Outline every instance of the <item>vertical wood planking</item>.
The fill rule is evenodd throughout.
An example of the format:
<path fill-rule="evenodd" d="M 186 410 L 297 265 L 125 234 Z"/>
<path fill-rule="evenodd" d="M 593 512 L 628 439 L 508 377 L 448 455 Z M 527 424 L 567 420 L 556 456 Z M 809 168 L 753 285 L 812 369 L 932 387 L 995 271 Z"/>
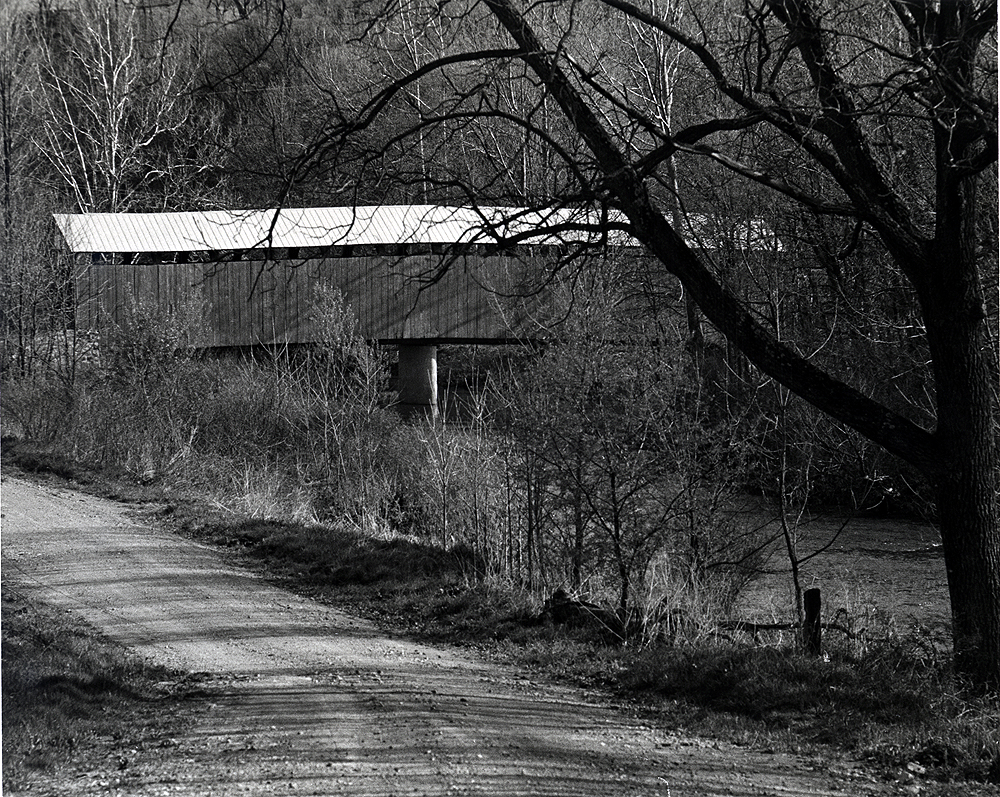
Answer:
<path fill-rule="evenodd" d="M 264 266 L 264 271 L 261 278 L 262 294 L 261 298 L 262 316 L 262 324 L 266 340 L 273 343 L 280 343 L 284 322 L 284 305 L 281 275 L 277 264 L 269 264 Z"/>
<path fill-rule="evenodd" d="M 100 297 L 96 292 L 98 275 L 96 268 L 84 262 L 84 257 L 74 255 L 73 260 L 75 296 L 74 318 L 77 329 L 88 329 L 96 327 L 96 316 L 98 312 Z"/>
<path fill-rule="evenodd" d="M 112 263 L 99 266 L 100 272 L 104 278 L 104 283 L 102 287 L 102 294 L 103 304 L 100 325 L 105 326 L 115 323 L 117 311 L 117 301 L 118 297 L 116 268 Z"/>
<path fill-rule="evenodd" d="M 260 321 L 263 341 L 273 343 L 277 332 L 277 303 L 279 287 L 274 270 L 273 265 L 262 263 L 258 275 L 259 306 L 261 314 Z"/>
<path fill-rule="evenodd" d="M 279 268 L 283 288 L 284 326 L 283 332 L 284 340 L 289 344 L 299 342 L 296 318 L 295 294 L 298 275 L 297 270 L 291 262 L 283 262 L 275 265 Z"/>
<path fill-rule="evenodd" d="M 471 258 L 467 255 L 463 255 L 455 265 L 460 269 L 459 274 L 461 281 L 461 286 L 457 292 L 460 295 L 469 297 L 468 303 L 471 313 L 467 312 L 462 320 L 463 324 L 462 330 L 459 334 L 463 337 L 479 337 L 479 332 L 478 328 L 481 315 L 481 296 L 470 272 L 472 267 Z M 465 330 L 470 330 L 474 334 L 466 334 Z"/>
<path fill-rule="evenodd" d="M 251 269 L 249 290 L 253 312 L 254 343 L 270 343 L 273 332 L 271 326 L 271 313 L 267 311 L 273 300 L 273 281 L 265 263 L 261 261 L 256 261 Z"/>
<path fill-rule="evenodd" d="M 234 298 L 231 292 L 232 263 L 220 263 L 208 264 L 204 270 L 203 290 L 208 297 L 211 304 L 212 336 L 218 346 L 231 345 L 227 333 L 233 311 Z"/>
<path fill-rule="evenodd" d="M 287 268 L 285 264 L 275 262 L 268 267 L 269 280 L 272 287 L 270 299 L 265 295 L 264 299 L 265 317 L 265 324 L 269 337 L 276 343 L 284 342 L 288 326 L 287 321 Z"/>
<path fill-rule="evenodd" d="M 375 258 L 366 257 L 360 264 L 360 282 L 358 290 L 353 298 L 358 305 L 359 317 L 367 315 L 362 328 L 362 334 L 372 338 L 386 338 L 392 335 L 389 320 L 392 310 L 392 299 L 396 295 L 395 280 L 390 268 L 384 262 L 381 269 L 375 267 Z M 372 312 L 367 312 L 366 303 L 360 300 L 362 290 L 367 287 L 378 298 Z M 353 268 L 355 262 L 347 261 L 346 267 Z"/>
<path fill-rule="evenodd" d="M 218 268 L 213 274 L 209 284 L 218 306 L 218 324 L 220 345 L 229 346 L 234 344 L 233 329 L 239 327 L 242 310 L 242 298 L 240 294 L 240 275 L 241 265 L 238 261 L 219 263 Z"/>
<path fill-rule="evenodd" d="M 149 297 L 148 301 L 152 308 L 156 308 L 161 312 L 169 314 L 177 309 L 175 303 L 165 290 L 161 290 L 160 277 L 161 270 L 166 270 L 173 267 L 169 265 L 159 264 L 151 264 L 143 267 L 143 278 L 148 285 L 147 293 Z"/>
<path fill-rule="evenodd" d="M 257 261 L 251 275 L 251 284 L 250 288 L 254 310 L 254 322 L 256 330 L 255 342 L 262 343 L 271 343 L 273 334 L 271 306 L 274 298 L 274 288 L 272 276 L 266 264 L 262 261 Z"/>
<path fill-rule="evenodd" d="M 132 292 L 129 301 L 129 310 L 138 316 L 140 307 L 144 307 L 150 304 L 151 299 L 148 289 L 146 285 L 147 269 L 143 266 L 130 265 L 125 267 L 130 275 L 131 279 Z"/>
<path fill-rule="evenodd" d="M 236 297 L 235 307 L 227 327 L 227 338 L 232 346 L 238 335 L 244 338 L 250 343 L 254 342 L 253 314 L 252 299 L 250 292 L 252 285 L 251 275 L 253 266 L 251 261 L 235 261 L 232 265 L 236 267 L 227 275 L 229 283 L 227 294 Z M 228 293 L 235 290 L 235 294 Z"/>
<path fill-rule="evenodd" d="M 279 276 L 282 292 L 282 338 L 284 342 L 289 343 L 298 342 L 295 318 L 294 296 L 297 274 L 296 270 L 292 268 L 290 263 L 285 262 L 276 264 L 276 271 Z"/>
<path fill-rule="evenodd" d="M 125 322 L 129 308 L 133 300 L 134 292 L 131 267 L 126 267 L 123 263 L 114 265 L 116 289 L 115 324 L 120 325 Z"/>
<path fill-rule="evenodd" d="M 250 332 L 250 339 L 256 345 L 261 342 L 261 330 L 259 298 L 258 290 L 260 265 L 258 261 L 250 261 L 247 265 L 245 271 L 244 299 L 247 312 L 247 327 Z"/>
<path fill-rule="evenodd" d="M 207 275 L 213 264 L 207 263 L 192 264 L 190 275 L 192 282 L 200 287 L 201 291 L 202 311 L 201 315 L 202 321 L 201 338 L 205 346 L 213 346 L 218 345 L 215 338 L 214 331 L 216 327 L 214 320 L 215 308 L 212 295 L 206 285 Z"/>
<path fill-rule="evenodd" d="M 170 295 L 168 288 L 161 280 L 161 276 L 182 266 L 178 266 L 170 264 L 152 264 L 142 267 L 145 272 L 144 278 L 149 286 L 147 290 L 152 307 L 161 312 L 169 314 L 175 313 L 180 310 L 176 298 Z"/>
<path fill-rule="evenodd" d="M 290 322 L 293 326 L 294 342 L 298 343 L 307 342 L 308 335 L 303 328 L 304 320 L 300 298 L 305 263 L 298 263 L 290 275 L 290 284 L 289 299 L 291 307 L 290 312 Z"/>
<path fill-rule="evenodd" d="M 217 345 L 223 346 L 231 345 L 229 330 L 235 322 L 234 317 L 238 312 L 238 301 L 234 292 L 235 264 L 227 262 L 211 265 L 206 277 L 205 289 L 212 298 L 213 306 L 213 317 Z"/>
<path fill-rule="evenodd" d="M 321 338 L 314 311 L 320 286 L 341 291 L 357 320 L 360 333 L 370 339 L 429 338 L 498 338 L 510 334 L 503 323 L 505 314 L 516 322 L 524 319 L 525 308 L 540 301 L 516 301 L 496 294 L 508 294 L 526 265 L 508 255 L 475 253 L 459 256 L 439 282 L 427 288 L 425 281 L 441 263 L 436 255 L 362 255 L 357 257 L 316 259 L 297 263 L 235 260 L 221 263 L 165 263 L 140 266 L 79 262 L 76 272 L 77 324 L 84 328 L 98 326 L 102 319 L 121 324 L 130 308 L 140 303 L 162 312 L 201 308 L 198 341 L 207 346 L 242 346 L 260 343 L 310 343 Z"/>
<path fill-rule="evenodd" d="M 231 306 L 227 301 L 226 341 L 228 345 L 233 345 L 237 339 L 236 334 L 237 330 L 248 342 L 252 342 L 252 329 L 250 323 L 250 307 L 247 294 L 249 287 L 249 267 L 247 261 L 234 261 L 227 270 L 226 277 L 226 295 L 232 302 Z"/>
<path fill-rule="evenodd" d="M 222 345 L 228 346 L 233 344 L 231 332 L 240 322 L 240 318 L 243 305 L 239 291 L 241 266 L 239 262 L 234 261 L 220 264 L 220 269 L 215 275 L 212 283 L 214 292 L 219 303 L 219 332 Z"/>
<path fill-rule="evenodd" d="M 207 273 L 212 264 L 200 263 L 192 263 L 185 280 L 187 289 L 191 290 L 197 297 L 201 322 L 199 336 L 201 340 L 205 341 L 205 345 L 215 345 L 216 336 L 215 325 L 213 321 L 215 310 L 212 293 L 207 284 Z M 186 285 L 180 284 L 176 290 L 183 290 Z"/>
<path fill-rule="evenodd" d="M 118 296 L 116 267 L 112 264 L 98 266 L 106 276 L 105 290 L 103 293 L 104 300 L 103 309 L 103 316 L 101 320 L 101 325 L 104 326 L 115 323 Z"/>
<path fill-rule="evenodd" d="M 307 260 L 302 263 L 298 270 L 297 278 L 297 303 L 299 316 L 298 327 L 298 342 L 306 342 L 317 339 L 319 331 L 312 309 L 313 298 L 311 288 L 319 283 L 322 274 L 321 266 L 324 261 L 314 260 Z"/>
<path fill-rule="evenodd" d="M 237 329 L 248 342 L 252 342 L 252 332 L 249 322 L 249 305 L 247 301 L 247 293 L 249 286 L 247 278 L 248 268 L 246 261 L 235 261 L 228 264 L 225 296 L 230 299 L 226 307 L 226 335 L 227 345 L 233 345 L 236 339 L 234 333 Z"/>

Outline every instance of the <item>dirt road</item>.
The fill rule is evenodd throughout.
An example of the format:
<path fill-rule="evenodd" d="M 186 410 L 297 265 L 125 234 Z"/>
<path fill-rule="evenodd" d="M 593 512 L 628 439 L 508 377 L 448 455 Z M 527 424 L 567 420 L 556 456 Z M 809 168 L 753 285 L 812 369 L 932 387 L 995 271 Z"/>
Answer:
<path fill-rule="evenodd" d="M 136 522 L 118 504 L 5 476 L 2 482 L 2 551 L 5 576 L 44 601 L 73 610 L 152 661 L 206 675 L 204 700 L 195 701 L 185 732 L 157 748 L 131 750 L 126 768 L 109 761 L 107 772 L 85 772 L 73 784 L 37 784 L 31 794 L 212 795 L 595 795 L 662 795 L 672 797 L 703 795 L 855 795 L 891 793 L 851 763 L 760 753 L 650 728 L 573 690 L 539 685 L 456 652 L 388 638 L 368 623 L 268 585 L 254 575 L 226 563 L 214 550 Z"/>

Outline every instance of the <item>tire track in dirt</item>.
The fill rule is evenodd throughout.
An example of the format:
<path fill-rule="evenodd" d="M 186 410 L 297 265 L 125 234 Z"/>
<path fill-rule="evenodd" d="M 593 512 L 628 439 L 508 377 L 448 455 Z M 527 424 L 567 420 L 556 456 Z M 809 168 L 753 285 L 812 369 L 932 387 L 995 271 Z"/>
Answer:
<path fill-rule="evenodd" d="M 370 623 L 271 586 L 258 577 L 228 563 L 211 548 L 132 521 L 123 506 L 69 491 L 6 476 L 2 481 L 3 557 L 6 577 L 37 598 L 78 613 L 152 662 L 203 675 L 202 697 L 191 702 L 184 732 L 170 740 L 154 740 L 129 753 L 127 766 L 78 773 L 72 783 L 34 783 L 31 794 L 228 795 L 630 795 L 701 796 L 886 794 L 888 789 L 849 762 L 808 760 L 781 754 L 766 754 L 653 729 L 587 699 L 577 690 L 532 684 L 515 674 L 452 651 L 384 637 Z"/>

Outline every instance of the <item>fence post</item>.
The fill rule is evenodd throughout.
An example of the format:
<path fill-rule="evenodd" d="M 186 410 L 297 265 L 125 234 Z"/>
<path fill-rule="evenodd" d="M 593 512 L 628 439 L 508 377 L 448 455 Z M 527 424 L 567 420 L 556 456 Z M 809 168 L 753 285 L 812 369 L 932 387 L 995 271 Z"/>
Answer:
<path fill-rule="evenodd" d="M 804 596 L 805 617 L 803 631 L 804 650 L 811 655 L 818 655 L 821 651 L 821 626 L 820 622 L 821 608 L 821 596 L 819 588 L 812 588 L 805 591 Z"/>

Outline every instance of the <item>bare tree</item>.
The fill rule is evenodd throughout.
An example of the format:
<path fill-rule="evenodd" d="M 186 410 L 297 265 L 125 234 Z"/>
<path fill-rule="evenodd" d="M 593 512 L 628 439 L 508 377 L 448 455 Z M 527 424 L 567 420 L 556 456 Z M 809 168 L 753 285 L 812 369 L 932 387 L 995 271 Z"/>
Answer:
<path fill-rule="evenodd" d="M 639 605 L 642 596 L 655 593 L 649 582 L 656 561 L 668 558 L 685 575 L 689 586 L 735 597 L 751 551 L 762 547 L 762 540 L 721 523 L 723 506 L 732 509 L 741 470 L 737 426 L 727 418 L 711 421 L 690 373 L 681 330 L 683 314 L 662 307 L 662 318 L 650 318 L 659 307 L 649 307 L 643 297 L 632 292 L 621 257 L 590 265 L 586 272 L 561 279 L 552 291 L 552 309 L 564 306 L 564 319 L 543 352 L 505 380 L 505 422 L 501 427 L 535 469 L 530 476 L 525 468 L 525 494 L 537 484 L 549 518 L 539 550 L 550 562 L 555 585 L 610 598 L 622 622 L 659 616 L 659 608 Z M 649 341 L 650 329 L 662 329 L 663 338 Z"/>
<path fill-rule="evenodd" d="M 189 202 L 198 191 L 194 176 L 206 166 L 187 156 L 184 143 L 198 139 L 200 126 L 212 126 L 212 120 L 193 116 L 190 69 L 165 43 L 162 47 L 139 5 L 98 0 L 84 0 L 76 11 L 41 10 L 34 18 L 38 48 L 34 137 L 37 151 L 44 156 L 61 189 L 68 191 L 81 211 L 158 210 Z"/>
<path fill-rule="evenodd" d="M 448 14 L 448 24 L 474 24 L 481 35 L 473 48 L 452 37 L 449 51 L 383 86 L 357 114 L 331 125 L 314 150 L 296 166 L 303 178 L 321 152 L 375 125 L 397 96 L 431 75 L 454 92 L 410 129 L 477 114 L 498 116 L 478 75 L 491 74 L 515 61 L 526 65 L 524 81 L 534 95 L 558 107 L 566 123 L 555 136 L 537 123 L 541 99 L 530 102 L 528 114 L 503 112 L 502 123 L 520 127 L 544 145 L 563 177 L 547 200 L 621 212 L 623 226 L 683 286 L 710 322 L 758 368 L 824 412 L 918 469 L 932 486 L 942 535 L 951 597 L 956 668 L 980 685 L 1000 683 L 1000 533 L 997 504 L 996 388 L 997 350 L 988 328 L 991 284 L 995 285 L 996 241 L 981 234 L 980 184 L 997 162 L 996 59 L 996 2 L 983 1 L 888 0 L 881 4 L 788 0 L 719 4 L 690 3 L 682 21 L 658 14 L 656 7 L 620 0 L 522 6 L 515 0 L 488 0 L 472 9 L 445 4 L 430 13 Z M 918 326 L 933 376 L 933 423 L 876 399 L 837 361 L 823 359 L 810 335 L 781 340 L 757 311 L 753 276 L 721 266 L 685 241 L 664 198 L 664 176 L 682 159 L 726 180 L 729 195 L 760 212 L 777 206 L 806 218 L 839 220 L 852 236 L 845 250 L 860 241 L 879 252 L 878 267 L 896 277 L 895 296 Z M 687 79 L 703 100 L 666 120 L 622 89 L 621 73 L 610 74 L 593 42 L 598 32 L 626 24 L 656 33 L 683 49 Z M 455 189 L 467 195 L 491 177 L 474 176 Z M 480 15 L 486 7 L 499 29 L 494 36 Z"/>
<path fill-rule="evenodd" d="M 72 312 L 69 285 L 69 264 L 51 252 L 51 230 L 46 220 L 56 199 L 44 187 L 41 158 L 31 141 L 33 116 L 35 49 L 32 36 L 30 16 L 15 7 L 3 6 L 0 10 L 0 209 L 0 316 L 3 328 L 3 367 L 25 376 L 31 375 L 40 362 L 71 366 L 64 376 L 72 376 L 73 359 L 67 347 L 71 339 L 64 333 Z"/>

